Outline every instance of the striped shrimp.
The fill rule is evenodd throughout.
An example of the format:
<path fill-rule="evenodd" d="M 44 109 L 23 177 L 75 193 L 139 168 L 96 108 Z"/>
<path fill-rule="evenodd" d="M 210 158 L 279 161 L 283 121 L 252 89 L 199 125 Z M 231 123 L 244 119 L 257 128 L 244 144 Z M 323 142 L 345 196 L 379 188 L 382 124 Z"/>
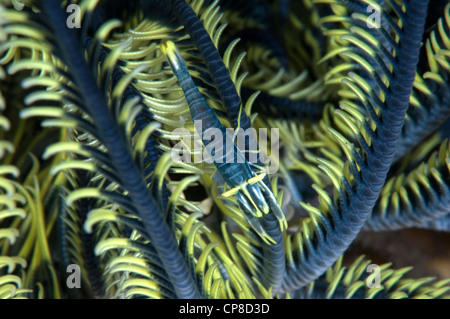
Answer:
<path fill-rule="evenodd" d="M 201 127 L 196 127 L 198 132 L 202 134 L 202 141 L 205 147 L 209 146 L 209 149 L 222 151 L 219 155 L 214 158 L 214 163 L 217 170 L 222 176 L 231 189 L 221 195 L 225 197 L 236 195 L 236 199 L 248 222 L 266 243 L 276 243 L 266 232 L 258 219 L 265 214 L 273 214 L 278 221 L 281 231 L 287 229 L 287 223 L 283 213 L 276 200 L 272 192 L 262 181 L 266 174 L 257 175 L 251 168 L 248 162 L 214 112 L 209 106 L 203 97 L 189 74 L 184 60 L 173 42 L 169 41 L 161 44 L 161 50 L 166 57 L 184 92 L 190 111 L 194 123 L 202 123 Z M 212 140 L 205 139 L 205 131 L 209 128 L 217 128 L 225 139 L 225 144 L 221 138 Z M 212 157 L 216 155 L 215 152 L 211 152 Z M 234 147 L 226 147 L 231 145 Z"/>

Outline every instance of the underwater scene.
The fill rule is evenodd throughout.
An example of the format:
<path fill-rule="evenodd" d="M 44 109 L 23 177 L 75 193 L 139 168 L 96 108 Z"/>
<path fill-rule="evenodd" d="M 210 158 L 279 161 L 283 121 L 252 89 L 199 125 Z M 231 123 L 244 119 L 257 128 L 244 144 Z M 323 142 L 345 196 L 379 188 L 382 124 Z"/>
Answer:
<path fill-rule="evenodd" d="M 450 299 L 450 0 L 0 0 L 0 299 L 408 299 Z"/>

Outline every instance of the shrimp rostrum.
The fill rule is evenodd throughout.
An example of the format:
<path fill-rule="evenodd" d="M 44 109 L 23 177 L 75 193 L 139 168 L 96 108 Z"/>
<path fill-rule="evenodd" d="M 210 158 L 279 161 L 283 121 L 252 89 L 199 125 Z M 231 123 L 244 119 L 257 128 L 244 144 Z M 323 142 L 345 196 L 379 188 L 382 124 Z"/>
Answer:
<path fill-rule="evenodd" d="M 266 243 L 275 242 L 267 233 L 261 223 L 260 218 L 270 213 L 278 220 L 281 231 L 287 229 L 287 221 L 272 192 L 263 181 L 266 173 L 257 174 L 253 171 L 245 157 L 235 143 L 213 110 L 207 103 L 197 87 L 189 73 L 184 60 L 173 42 L 167 41 L 161 45 L 161 50 L 166 57 L 183 91 L 188 104 L 192 119 L 196 125 L 197 132 L 201 135 L 204 146 L 212 152 L 213 162 L 217 170 L 231 189 L 223 193 L 224 197 L 235 196 L 239 207 L 249 224 Z M 209 128 L 215 128 L 223 137 L 211 140 L 205 137 L 205 131 Z"/>

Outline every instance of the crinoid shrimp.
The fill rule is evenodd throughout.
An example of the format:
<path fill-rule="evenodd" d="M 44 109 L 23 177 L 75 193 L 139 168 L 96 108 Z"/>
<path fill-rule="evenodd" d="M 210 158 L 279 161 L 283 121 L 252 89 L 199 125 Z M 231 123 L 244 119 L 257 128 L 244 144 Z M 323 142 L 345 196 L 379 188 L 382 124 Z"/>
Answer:
<path fill-rule="evenodd" d="M 217 170 L 231 189 L 223 193 L 224 197 L 236 196 L 239 207 L 244 214 L 248 222 L 266 243 L 275 242 L 264 229 L 259 219 L 267 214 L 273 214 L 278 221 L 282 232 L 287 228 L 287 221 L 272 192 L 263 181 L 266 174 L 256 174 L 241 151 L 233 141 L 233 137 L 229 134 L 200 92 L 189 73 L 185 62 L 180 53 L 173 42 L 169 41 L 161 44 L 161 49 L 178 80 L 187 101 L 192 119 L 196 123 L 203 123 L 196 130 L 202 133 L 202 141 L 205 147 L 212 150 L 211 154 L 214 158 L 213 162 Z M 209 128 L 214 128 L 220 131 L 223 138 L 210 140 L 206 138 L 204 132 Z"/>

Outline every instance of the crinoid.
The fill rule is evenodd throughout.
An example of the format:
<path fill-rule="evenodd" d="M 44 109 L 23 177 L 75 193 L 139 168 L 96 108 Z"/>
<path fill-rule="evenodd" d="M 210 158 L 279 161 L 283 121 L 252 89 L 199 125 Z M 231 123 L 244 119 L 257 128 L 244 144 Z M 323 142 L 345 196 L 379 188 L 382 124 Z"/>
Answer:
<path fill-rule="evenodd" d="M 0 0 L 0 298 L 449 298 L 450 279 L 412 278 L 407 273 L 411 268 L 396 269 L 389 264 L 377 265 L 364 255 L 349 262 L 343 258 L 360 233 L 418 228 L 450 232 L 450 125 L 450 3 L 438 0 L 244 0 L 132 0 Z"/>

